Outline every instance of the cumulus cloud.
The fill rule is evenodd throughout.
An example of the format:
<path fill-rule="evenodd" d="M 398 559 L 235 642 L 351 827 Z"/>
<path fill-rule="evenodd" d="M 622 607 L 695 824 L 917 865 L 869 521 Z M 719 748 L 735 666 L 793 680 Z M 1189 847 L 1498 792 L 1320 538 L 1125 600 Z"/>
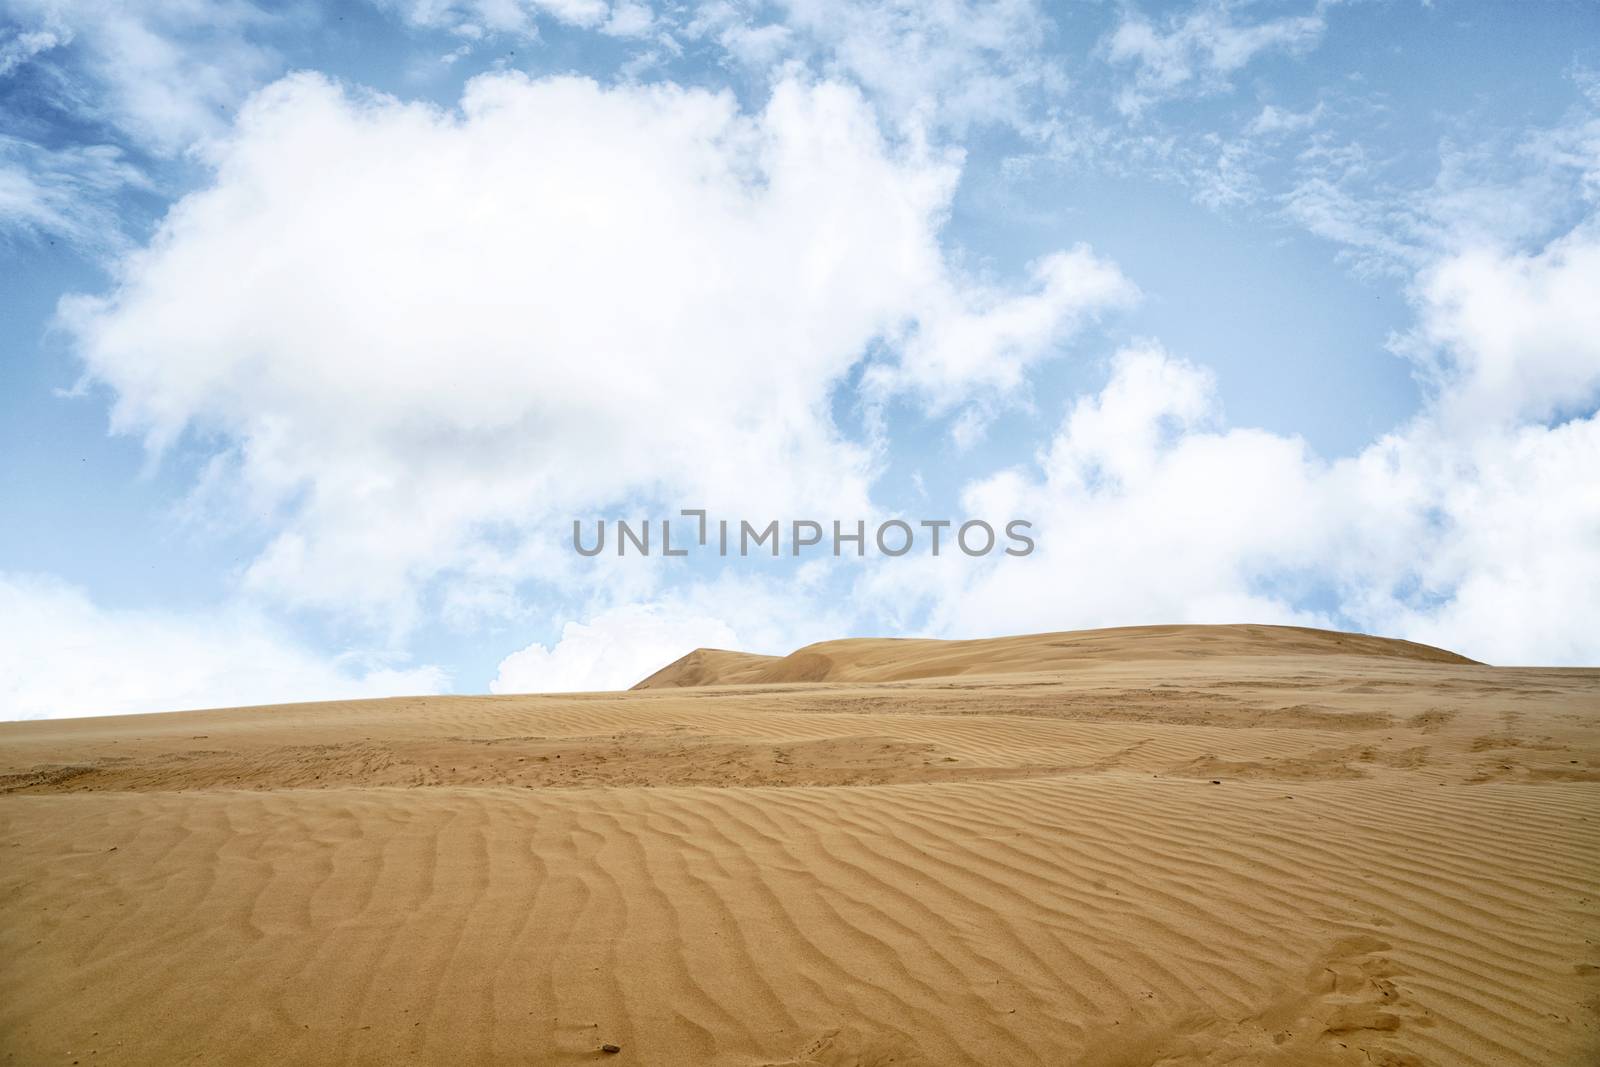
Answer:
<path fill-rule="evenodd" d="M 1421 310 L 1419 325 L 1397 346 L 1423 368 L 1448 407 L 1441 415 L 1463 426 L 1486 420 L 1496 423 L 1546 419 L 1593 410 L 1600 397 L 1600 246 L 1600 225 L 1587 224 L 1531 254 L 1476 246 L 1446 256 L 1422 272 L 1413 289 Z"/>
<path fill-rule="evenodd" d="M 872 352 L 907 389 L 1002 391 L 1098 302 L 1124 296 L 1121 276 L 1083 249 L 1044 262 L 1032 285 L 1012 294 L 964 280 L 947 263 L 938 238 L 958 170 L 956 157 L 885 139 L 859 93 L 832 83 L 781 83 L 760 113 L 742 113 L 732 96 L 666 86 L 605 89 L 586 79 L 490 75 L 471 81 L 457 112 L 347 90 L 307 73 L 273 84 L 245 106 L 232 137 L 214 147 L 215 182 L 175 205 L 149 247 L 127 256 L 110 295 L 66 300 L 61 311 L 89 378 L 114 394 L 113 428 L 142 435 L 158 452 L 189 430 L 221 445 L 198 499 L 238 515 L 265 516 L 273 538 L 246 571 L 247 588 L 285 603 L 359 612 L 402 626 L 415 616 L 418 590 L 448 571 L 453 588 L 558 575 L 571 518 L 608 505 L 654 500 L 739 514 L 867 514 L 875 458 L 867 445 L 844 438 L 831 418 L 830 391 Z M 949 329 L 962 333 L 960 364 L 940 340 Z M 903 355 L 884 341 L 915 336 Z"/>
<path fill-rule="evenodd" d="M 883 564 L 867 581 L 869 596 L 911 604 L 923 597 L 934 633 L 964 636 L 1148 622 L 1255 621 L 1308 622 L 1313 616 L 1257 587 L 1256 575 L 1309 561 L 1322 538 L 1320 507 L 1307 484 L 1314 462 L 1301 441 L 1253 430 L 1224 428 L 1214 380 L 1206 369 L 1172 357 L 1152 342 L 1117 353 L 1104 390 L 1075 401 L 1055 436 L 1030 467 L 1008 469 L 967 487 L 962 500 L 967 514 L 1017 516 L 1034 522 L 1039 545 L 1032 557 L 976 562 L 955 557 Z"/>
<path fill-rule="evenodd" d="M 710 508 L 730 515 L 873 515 L 872 489 L 906 424 L 873 423 L 857 438 L 834 423 L 833 411 L 906 398 L 968 445 L 1085 323 L 1139 295 L 1118 269 L 1083 246 L 1042 255 L 1017 284 L 972 275 L 940 246 L 963 156 L 939 146 L 986 122 L 1097 140 L 1060 106 L 1065 80 L 1045 48 L 1056 28 L 1031 0 L 709 2 L 674 10 L 592 0 L 390 3 L 411 24 L 461 35 L 536 34 L 541 23 L 714 43 L 763 89 L 751 111 L 729 93 L 498 73 L 470 81 L 458 108 L 413 104 L 301 73 L 272 85 L 229 114 L 274 58 L 249 40 L 262 15 L 244 4 L 117 7 L 21 0 L 28 31 L 0 45 L 0 75 L 72 61 L 80 110 L 158 154 L 200 143 L 212 177 L 174 207 L 151 242 L 123 257 L 110 292 L 65 301 L 60 316 L 90 383 L 112 398 L 114 427 L 161 452 L 182 440 L 211 451 L 191 507 L 248 526 L 264 543 L 242 574 L 257 603 L 344 613 L 400 632 L 431 611 L 459 624 L 485 612 L 520 618 L 582 601 L 558 638 L 505 658 L 496 691 L 625 686 L 698 644 L 777 652 L 848 632 L 984 633 L 1154 621 L 1271 621 L 1358 627 L 1430 641 L 1496 661 L 1582 662 L 1600 657 L 1594 463 L 1600 249 L 1592 224 L 1569 226 L 1574 205 L 1594 205 L 1600 125 L 1590 114 L 1507 145 L 1442 149 L 1438 180 L 1416 192 L 1381 186 L 1382 166 L 1337 134 L 1348 118 L 1337 101 L 1298 113 L 1267 105 L 1228 137 L 1170 138 L 1150 109 L 1161 100 L 1221 92 L 1253 61 L 1314 48 L 1324 30 L 1323 4 L 1265 20 L 1243 5 L 1215 1 L 1153 20 L 1127 9 L 1099 52 L 1120 80 L 1117 102 L 1152 155 L 1129 155 L 1134 171 L 1181 176 L 1203 204 L 1270 202 L 1255 154 L 1305 133 L 1284 212 L 1408 285 L 1417 323 L 1392 343 L 1425 381 L 1424 410 L 1353 457 L 1323 459 L 1296 437 L 1229 424 L 1211 373 L 1149 341 L 1124 345 L 1100 390 L 1072 401 L 1035 458 L 967 486 L 966 514 L 1033 518 L 1041 547 L 1030 559 L 824 562 L 775 579 L 691 576 L 609 558 L 580 565 L 565 547 L 572 517 Z M 196 620 L 100 610 L 72 589 L 11 578 L 9 606 L 138 650 L 70 692 L 80 707 L 119 709 L 441 688 L 440 674 L 320 659 L 253 615 L 221 611 Z M 83 203 L 140 180 L 117 150 L 77 149 L 54 160 L 29 145 L 0 162 L 0 206 L 25 228 L 91 234 L 103 223 Z M 26 714 L 49 713 L 46 668 L 58 682 L 85 661 L 45 655 L 8 698 Z M 186 652 L 193 670 L 142 645 L 135 629 Z"/>
<path fill-rule="evenodd" d="M 1103 390 L 1075 402 L 1035 464 L 1001 471 L 966 488 L 968 511 L 1028 516 L 1041 531 L 1036 555 L 977 568 L 925 560 L 914 568 L 882 567 L 864 581 L 865 595 L 926 605 L 935 632 L 958 634 L 1164 621 L 1272 621 L 1352 627 L 1425 641 L 1499 663 L 1591 663 L 1600 658 L 1600 513 L 1594 473 L 1600 458 L 1600 335 L 1591 294 L 1600 290 L 1600 259 L 1593 230 L 1585 225 L 1532 255 L 1473 250 L 1442 258 L 1415 288 L 1419 322 L 1404 348 L 1428 368 L 1426 404 L 1414 418 L 1350 458 L 1324 461 L 1294 437 L 1227 425 L 1211 373 L 1149 344 L 1118 352 Z"/>
<path fill-rule="evenodd" d="M 39 577 L 0 572 L 0 718 L 22 719 L 160 711 L 252 704 L 444 692 L 448 677 L 436 667 L 402 668 L 324 656 L 306 647 L 260 617 L 240 610 L 201 614 L 109 610 L 95 604 L 79 589 Z"/>
<path fill-rule="evenodd" d="M 1536 254 L 1466 252 L 1442 259 L 1415 292 L 1418 324 L 1408 342 L 1417 358 L 1433 351 L 1423 409 L 1349 458 L 1324 459 L 1298 437 L 1229 424 L 1213 372 L 1147 341 L 1122 349 L 1110 360 L 1104 387 L 1075 399 L 1032 463 L 1002 469 L 965 487 L 960 510 L 969 515 L 1024 517 L 1034 522 L 1039 548 L 1027 558 L 912 557 L 872 562 L 861 568 L 848 598 L 825 586 L 788 592 L 790 616 L 820 604 L 851 604 L 851 616 L 828 621 L 833 633 L 790 638 L 780 631 L 742 646 L 783 652 L 816 637 L 853 632 L 910 632 L 952 637 L 1155 622 L 1271 622 L 1362 630 L 1435 644 L 1495 663 L 1586 664 L 1600 659 L 1600 510 L 1593 472 L 1600 457 L 1600 330 L 1586 328 L 1600 279 L 1593 235 L 1582 226 Z M 742 597 L 701 595 L 696 611 L 705 618 L 732 620 Z"/>
<path fill-rule="evenodd" d="M 1095 255 L 1086 245 L 1051 254 L 1031 265 L 1032 291 L 1020 293 L 974 285 L 962 289 L 954 287 L 925 313 L 903 345 L 903 353 L 897 364 L 875 366 L 868 377 L 868 388 L 887 392 L 912 391 L 925 398 L 932 411 L 940 412 L 971 403 L 973 396 L 1004 395 L 1019 389 L 1033 365 L 1052 354 L 1087 319 L 1107 310 L 1132 304 L 1139 292 L 1114 264 Z"/>
<path fill-rule="evenodd" d="M 1600 417 L 1592 414 L 1557 425 L 1499 426 L 1468 439 L 1434 437 L 1438 430 L 1426 421 L 1372 447 L 1341 473 L 1363 481 L 1349 506 L 1352 553 L 1328 559 L 1329 567 L 1341 574 L 1346 614 L 1372 630 L 1450 647 L 1495 663 L 1593 665 L 1600 655 L 1600 496 L 1594 492 L 1593 468 L 1600 453 Z"/>
<path fill-rule="evenodd" d="M 1261 54 L 1274 51 L 1296 54 L 1318 45 L 1327 25 L 1320 2 L 1307 13 L 1253 21 L 1240 17 L 1240 5 L 1224 0 L 1207 0 L 1192 9 L 1155 22 L 1130 8 L 1106 41 L 1106 53 L 1111 63 L 1132 67 L 1132 78 L 1117 95 L 1117 108 L 1126 115 L 1136 115 L 1155 102 L 1182 95 L 1198 95 L 1221 91 L 1229 86 L 1229 78 Z"/>
<path fill-rule="evenodd" d="M 863 581 L 864 595 L 927 609 L 922 619 L 937 632 L 968 635 L 990 631 L 1164 621 L 1289 621 L 1365 629 L 1444 645 L 1493 662 L 1593 663 L 1600 648 L 1600 499 L 1593 474 L 1600 457 L 1600 242 L 1592 211 L 1600 138 L 1591 99 L 1556 126 L 1489 138 L 1491 151 L 1443 146 L 1439 176 L 1415 191 L 1374 187 L 1371 161 L 1361 146 L 1323 137 L 1300 158 L 1325 177 L 1301 183 L 1285 201 L 1290 215 L 1353 252 L 1358 271 L 1397 276 L 1416 318 L 1390 345 L 1415 368 L 1425 400 L 1416 415 L 1351 457 L 1325 460 L 1295 437 L 1228 425 L 1212 375 L 1151 343 L 1129 347 L 1113 358 L 1104 390 L 1074 402 L 1035 462 L 1001 471 L 967 487 L 968 510 L 1026 515 L 1041 527 L 1036 556 L 977 568 L 932 561 L 877 570 Z"/>

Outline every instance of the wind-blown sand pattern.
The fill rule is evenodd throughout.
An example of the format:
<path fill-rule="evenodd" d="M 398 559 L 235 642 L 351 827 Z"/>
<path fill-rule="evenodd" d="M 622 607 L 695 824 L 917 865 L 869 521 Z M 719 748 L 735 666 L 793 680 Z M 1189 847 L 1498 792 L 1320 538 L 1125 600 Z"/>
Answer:
<path fill-rule="evenodd" d="M 1545 1065 L 1600 1063 L 1600 670 L 1498 669 L 1409 643 L 1275 627 L 1160 627 L 970 642 L 835 641 L 780 658 L 696 652 L 627 694 L 392 699 L 0 726 L 0 1050 L 6 1063 L 648 1064 Z"/>

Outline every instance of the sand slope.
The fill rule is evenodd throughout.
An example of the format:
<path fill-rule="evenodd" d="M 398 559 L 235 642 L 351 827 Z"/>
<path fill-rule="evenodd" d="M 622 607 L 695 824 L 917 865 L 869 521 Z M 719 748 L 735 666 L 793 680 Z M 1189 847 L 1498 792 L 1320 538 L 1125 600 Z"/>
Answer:
<path fill-rule="evenodd" d="M 13 1063 L 1021 1064 L 1536 1065 L 1600 1063 L 1600 672 L 1490 668 L 1420 647 L 1294 629 L 1164 627 L 978 642 L 834 642 L 812 647 L 826 681 L 748 676 L 785 660 L 714 653 L 674 664 L 678 686 L 627 693 L 366 701 L 0 725 L 0 1058 Z"/>
<path fill-rule="evenodd" d="M 711 685 L 833 681 L 885 682 L 958 676 L 1048 672 L 1116 662 L 1228 657 L 1350 655 L 1462 664 L 1476 662 L 1452 652 L 1402 640 L 1289 626 L 1232 625 L 1224 626 L 1158 626 L 1128 627 L 960 641 L 921 639 L 846 639 L 813 644 L 781 657 L 699 648 L 636 684 L 632 689 L 677 688 Z"/>

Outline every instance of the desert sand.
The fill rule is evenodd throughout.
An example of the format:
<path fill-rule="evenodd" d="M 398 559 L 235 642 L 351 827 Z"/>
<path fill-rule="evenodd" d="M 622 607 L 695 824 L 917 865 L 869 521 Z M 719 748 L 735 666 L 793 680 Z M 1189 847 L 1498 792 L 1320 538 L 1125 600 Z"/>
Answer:
<path fill-rule="evenodd" d="M 1427 646 L 1301 629 L 1239 626 L 1138 628 L 964 642 L 846 640 L 778 658 L 702 649 L 624 693 L 391 699 L 0 725 L 0 1062 L 24 1064 L 1012 1064 L 1539 1065 L 1600 1063 L 1600 671 L 1489 667 Z"/>

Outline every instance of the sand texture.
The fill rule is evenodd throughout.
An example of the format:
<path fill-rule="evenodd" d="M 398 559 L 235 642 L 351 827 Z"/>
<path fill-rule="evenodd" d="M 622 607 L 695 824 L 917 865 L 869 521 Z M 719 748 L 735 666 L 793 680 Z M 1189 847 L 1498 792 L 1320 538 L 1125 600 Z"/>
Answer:
<path fill-rule="evenodd" d="M 859 1065 L 1548 1065 L 1600 1063 L 1600 671 L 1489 667 L 1425 646 L 1288 627 L 1157 627 L 964 642 L 840 640 L 776 658 L 703 650 L 665 668 L 632 693 L 394 699 L 0 725 L 0 1063 Z"/>

